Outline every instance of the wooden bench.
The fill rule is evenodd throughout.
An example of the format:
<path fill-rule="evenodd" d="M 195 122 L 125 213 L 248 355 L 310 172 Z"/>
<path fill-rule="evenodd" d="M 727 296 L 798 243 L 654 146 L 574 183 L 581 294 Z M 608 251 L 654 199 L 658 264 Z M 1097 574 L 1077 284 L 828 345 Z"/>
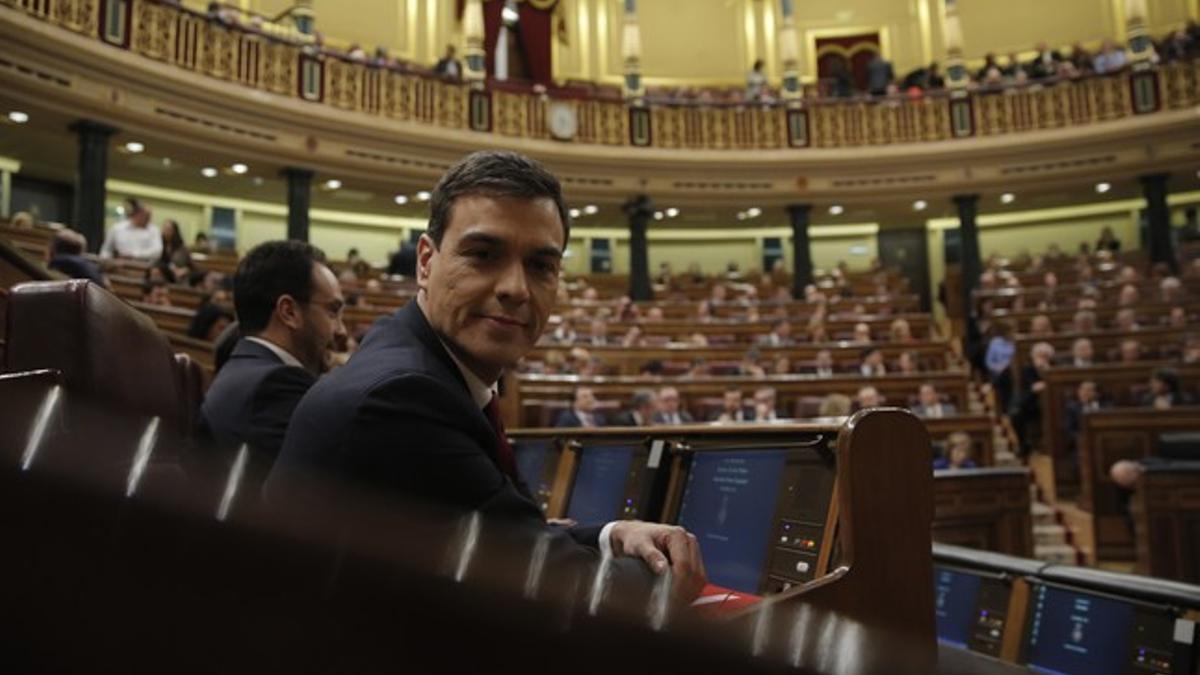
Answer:
<path fill-rule="evenodd" d="M 1135 521 L 1137 572 L 1158 578 L 1172 579 L 1193 584 L 1200 583 L 1200 504 L 1200 463 L 1188 462 L 1148 467 L 1139 479 L 1133 498 L 1132 510 Z"/>
<path fill-rule="evenodd" d="M 1128 339 L 1136 339 L 1150 353 L 1145 360 L 1152 360 L 1155 355 L 1163 359 L 1175 357 L 1181 351 L 1185 337 L 1189 332 L 1200 331 L 1200 326 L 1189 328 L 1176 328 L 1160 326 L 1154 326 L 1135 331 L 1122 331 L 1106 330 L 1087 333 L 1064 332 L 1049 336 L 1039 336 L 1017 335 L 1015 342 L 1016 347 L 1011 367 L 1014 389 L 1019 388 L 1021 372 L 1030 364 L 1030 351 L 1033 345 L 1039 342 L 1047 342 L 1055 348 L 1055 361 L 1069 367 L 1073 343 L 1080 338 L 1088 338 L 1092 343 L 1097 364 L 1106 362 L 1108 352 L 1119 349 L 1121 343 Z"/>
<path fill-rule="evenodd" d="M 935 541 L 1018 556 L 1032 556 L 1033 543 L 1029 470 L 1024 468 L 980 468 L 976 469 L 946 470 L 934 472 L 934 518 L 932 536 Z"/>
<path fill-rule="evenodd" d="M 199 308 L 205 298 L 206 294 L 201 290 L 178 284 L 170 284 L 167 286 L 172 306 L 190 310 L 195 310 Z M 141 278 L 113 275 L 108 277 L 111 290 L 119 297 L 131 302 L 140 302 L 142 298 L 142 290 L 143 282 Z"/>
<path fill-rule="evenodd" d="M 1109 468 L 1119 460 L 1136 460 L 1157 455 L 1158 436 L 1164 432 L 1200 431 L 1200 406 L 1188 406 L 1164 410 L 1148 408 L 1106 409 L 1086 414 L 1083 418 L 1079 440 L 1079 507 L 1091 515 L 1093 549 L 1088 562 L 1135 559 L 1135 546 L 1125 502 L 1118 486 L 1110 479 Z"/>

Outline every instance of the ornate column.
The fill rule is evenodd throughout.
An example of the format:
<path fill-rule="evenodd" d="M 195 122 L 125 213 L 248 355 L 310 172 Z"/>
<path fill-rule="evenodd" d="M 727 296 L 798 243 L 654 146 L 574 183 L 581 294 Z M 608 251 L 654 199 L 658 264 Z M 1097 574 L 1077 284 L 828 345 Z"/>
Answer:
<path fill-rule="evenodd" d="M 794 0 L 780 0 L 781 12 L 781 26 L 779 30 L 779 48 L 783 71 L 782 88 L 782 97 L 787 100 L 799 99 L 802 94 L 799 73 L 799 52 L 796 33 L 794 13 Z"/>
<path fill-rule="evenodd" d="M 1167 201 L 1169 173 L 1140 176 L 1146 203 L 1146 210 L 1149 250 L 1152 263 L 1166 263 L 1175 275 L 1179 269 L 1170 222 L 1170 213 Z"/>
<path fill-rule="evenodd" d="M 971 80 L 965 65 L 963 54 L 963 37 L 961 25 L 957 10 L 957 0 L 946 0 L 944 21 L 947 56 L 946 60 L 947 70 L 946 84 L 948 88 L 956 90 L 965 89 Z"/>
<path fill-rule="evenodd" d="M 107 171 L 107 153 L 109 138 L 118 131 L 116 128 L 90 120 L 79 120 L 69 126 L 69 130 L 77 134 L 78 156 L 74 187 L 73 214 L 73 227 L 87 238 L 89 250 L 96 252 L 104 240 L 104 223 Z"/>
<path fill-rule="evenodd" d="M 627 99 L 638 99 L 644 95 L 644 87 L 642 82 L 640 69 L 641 51 L 640 31 L 637 19 L 636 8 L 636 0 L 624 0 L 624 9 L 622 31 L 622 52 L 624 68 L 624 94 Z"/>
<path fill-rule="evenodd" d="M 653 300 L 653 292 L 649 270 L 647 232 L 649 223 L 653 215 L 653 205 L 647 195 L 638 195 L 624 204 L 623 210 L 628 219 L 630 238 L 630 280 L 629 295 L 632 300 L 638 301 Z"/>
<path fill-rule="evenodd" d="M 287 239 L 309 242 L 309 213 L 311 198 L 311 185 L 314 174 L 313 170 L 297 167 L 285 167 L 281 173 L 287 180 L 287 204 L 288 208 L 287 227 Z"/>
<path fill-rule="evenodd" d="M 1149 67 L 1153 52 L 1153 43 L 1146 26 L 1147 12 L 1146 0 L 1124 0 L 1125 17 L 1129 60 L 1135 67 Z"/>
<path fill-rule="evenodd" d="M 315 33 L 315 14 L 313 8 L 313 0 L 295 0 L 295 5 L 293 6 L 292 13 L 294 24 L 298 32 L 307 36 L 313 36 Z"/>
<path fill-rule="evenodd" d="M 480 87 L 486 76 L 486 62 L 484 45 L 485 33 L 485 24 L 482 0 L 467 0 L 463 17 L 463 29 L 465 44 L 463 80 Z"/>
<path fill-rule="evenodd" d="M 957 207 L 960 226 L 962 304 L 964 317 L 970 318 L 974 313 L 974 306 L 972 300 L 973 291 L 977 288 L 981 271 L 981 259 L 978 234 L 977 218 L 979 195 L 960 195 L 953 198 Z"/>
<path fill-rule="evenodd" d="M 793 274 L 792 294 L 794 299 L 800 299 L 804 297 L 804 288 L 813 282 L 813 266 L 808 228 L 810 223 L 811 205 L 807 204 L 794 204 L 787 207 L 792 230 Z"/>

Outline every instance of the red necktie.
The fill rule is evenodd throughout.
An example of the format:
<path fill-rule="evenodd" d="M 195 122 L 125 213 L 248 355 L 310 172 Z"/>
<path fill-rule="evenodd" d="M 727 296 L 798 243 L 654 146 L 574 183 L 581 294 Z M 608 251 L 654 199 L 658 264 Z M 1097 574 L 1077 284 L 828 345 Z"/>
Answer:
<path fill-rule="evenodd" d="M 483 410 L 489 422 L 496 434 L 496 461 L 502 471 L 515 481 L 517 480 L 517 473 L 514 452 L 505 432 L 504 426 L 500 417 L 497 396 L 493 395 L 491 399 Z"/>

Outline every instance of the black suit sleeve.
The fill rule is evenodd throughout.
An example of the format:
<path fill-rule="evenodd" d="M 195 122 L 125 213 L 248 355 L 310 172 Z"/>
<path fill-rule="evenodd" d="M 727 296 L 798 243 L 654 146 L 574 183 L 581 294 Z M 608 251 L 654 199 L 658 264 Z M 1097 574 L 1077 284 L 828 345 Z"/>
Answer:
<path fill-rule="evenodd" d="M 250 420 L 246 441 L 255 447 L 268 452 L 273 457 L 277 455 L 282 447 L 287 429 L 293 414 L 300 401 L 315 381 L 314 377 L 303 369 L 292 367 L 281 367 L 274 370 L 260 383 L 253 396 Z"/>

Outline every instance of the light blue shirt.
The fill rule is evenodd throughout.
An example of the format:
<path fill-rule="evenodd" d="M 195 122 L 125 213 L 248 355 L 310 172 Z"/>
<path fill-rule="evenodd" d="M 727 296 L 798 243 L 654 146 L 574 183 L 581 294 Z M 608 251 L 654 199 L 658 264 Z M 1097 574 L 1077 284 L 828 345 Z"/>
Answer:
<path fill-rule="evenodd" d="M 1015 347 L 1014 343 L 1000 336 L 997 336 L 992 338 L 988 345 L 985 361 L 988 370 L 994 374 L 1000 374 L 1009 367 L 1015 352 Z"/>

